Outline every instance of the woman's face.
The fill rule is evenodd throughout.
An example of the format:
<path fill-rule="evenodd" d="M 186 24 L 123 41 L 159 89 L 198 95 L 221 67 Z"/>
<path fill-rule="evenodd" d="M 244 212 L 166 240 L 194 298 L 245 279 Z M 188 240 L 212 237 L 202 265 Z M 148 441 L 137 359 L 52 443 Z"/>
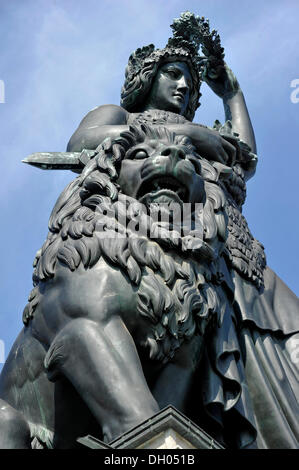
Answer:
<path fill-rule="evenodd" d="M 183 62 L 171 62 L 163 65 L 159 68 L 152 85 L 149 95 L 148 95 L 144 109 L 159 109 L 174 112 L 182 115 L 186 110 L 189 100 L 190 90 L 192 86 L 192 79 L 187 64 Z"/>

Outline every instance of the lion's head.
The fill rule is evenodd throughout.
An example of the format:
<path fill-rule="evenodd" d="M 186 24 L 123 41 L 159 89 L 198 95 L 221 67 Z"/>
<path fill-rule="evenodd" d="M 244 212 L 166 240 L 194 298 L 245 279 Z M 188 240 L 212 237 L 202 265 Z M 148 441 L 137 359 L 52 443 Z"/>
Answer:
<path fill-rule="evenodd" d="M 148 206 L 152 203 L 166 203 L 176 202 L 180 204 L 202 202 L 204 198 L 204 190 L 203 179 L 200 173 L 201 167 L 199 158 L 189 140 L 182 136 L 177 136 L 164 128 L 156 130 L 143 126 L 143 136 L 140 132 L 136 133 L 137 142 L 126 152 L 122 161 L 118 182 L 123 193 L 138 200 Z"/>
<path fill-rule="evenodd" d="M 24 324 L 28 323 L 39 300 L 39 285 L 55 275 L 55 268 L 58 261 L 74 271 L 82 262 L 85 268 L 92 268 L 102 256 L 112 266 L 118 266 L 138 289 L 138 313 L 149 320 L 148 336 L 144 347 L 149 349 L 150 357 L 164 361 L 169 359 L 182 342 L 197 333 L 203 334 L 211 321 L 219 316 L 221 307 L 218 262 L 225 245 L 227 233 L 227 218 L 224 211 L 225 195 L 217 183 L 220 168 L 197 155 L 188 137 L 174 135 L 163 127 L 154 129 L 142 126 L 132 127 L 115 140 L 107 139 L 100 145 L 80 175 L 61 194 L 52 212 L 49 223 L 49 236 L 41 249 L 37 254 L 33 278 L 35 286 L 23 314 Z M 190 225 L 180 231 L 171 214 L 174 203 L 181 208 L 184 203 L 189 205 L 190 213 Z M 150 210 L 153 204 L 161 215 L 167 213 L 166 224 Z M 201 218 L 196 213 L 200 202 Z"/>

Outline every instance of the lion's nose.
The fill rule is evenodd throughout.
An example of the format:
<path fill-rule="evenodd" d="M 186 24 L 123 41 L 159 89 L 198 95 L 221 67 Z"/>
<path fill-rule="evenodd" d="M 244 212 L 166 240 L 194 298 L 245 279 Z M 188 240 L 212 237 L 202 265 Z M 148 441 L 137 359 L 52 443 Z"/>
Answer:
<path fill-rule="evenodd" d="M 175 146 L 169 146 L 165 148 L 164 148 L 161 153 L 162 156 L 170 156 L 170 157 L 179 159 L 180 158 L 185 158 L 185 152 L 181 149 Z"/>

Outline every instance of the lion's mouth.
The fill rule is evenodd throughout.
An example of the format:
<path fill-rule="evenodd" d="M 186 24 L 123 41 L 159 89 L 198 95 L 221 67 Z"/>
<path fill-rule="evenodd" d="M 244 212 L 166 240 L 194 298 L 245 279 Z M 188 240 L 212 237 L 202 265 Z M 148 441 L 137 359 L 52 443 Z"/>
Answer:
<path fill-rule="evenodd" d="M 146 195 L 156 198 L 162 197 L 163 195 L 168 196 L 173 199 L 179 202 L 185 202 L 188 197 L 188 191 L 186 187 L 173 177 L 169 176 L 159 176 L 161 177 L 156 177 L 148 181 L 141 185 L 137 194 L 137 198 L 140 202 Z"/>

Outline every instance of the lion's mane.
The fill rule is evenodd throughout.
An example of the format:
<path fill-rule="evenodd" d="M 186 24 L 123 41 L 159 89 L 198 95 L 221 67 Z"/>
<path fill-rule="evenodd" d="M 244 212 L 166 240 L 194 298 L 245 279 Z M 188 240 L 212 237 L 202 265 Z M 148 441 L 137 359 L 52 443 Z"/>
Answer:
<path fill-rule="evenodd" d="M 23 315 L 24 324 L 28 324 L 40 299 L 39 286 L 55 275 L 55 268 L 58 261 L 74 272 L 81 263 L 87 268 L 92 268 L 102 256 L 108 264 L 119 267 L 138 289 L 138 313 L 149 320 L 147 341 L 142 346 L 148 349 L 150 358 L 165 361 L 169 360 L 183 341 L 198 333 L 203 335 L 208 327 L 221 317 L 224 306 L 218 263 L 227 235 L 227 217 L 224 210 L 225 196 L 217 181 L 220 172 L 211 163 L 196 155 L 204 182 L 206 198 L 203 204 L 203 234 L 191 230 L 186 236 L 174 234 L 170 227 L 163 232 L 163 238 L 158 233 L 161 227 L 156 226 L 148 214 L 141 213 L 139 202 L 122 194 L 116 182 L 122 159 L 129 148 L 147 139 L 158 139 L 186 146 L 191 154 L 195 155 L 195 150 L 188 138 L 176 135 L 163 128 L 155 129 L 144 126 L 132 127 L 115 140 L 107 139 L 98 148 L 79 176 L 67 186 L 58 199 L 50 216 L 48 237 L 35 259 L 33 278 L 34 287 Z M 157 236 L 153 239 L 143 236 L 138 237 L 127 223 L 136 219 L 137 214 L 141 223 L 145 222 Z M 125 214 L 126 225 L 120 222 L 120 217 Z"/>

